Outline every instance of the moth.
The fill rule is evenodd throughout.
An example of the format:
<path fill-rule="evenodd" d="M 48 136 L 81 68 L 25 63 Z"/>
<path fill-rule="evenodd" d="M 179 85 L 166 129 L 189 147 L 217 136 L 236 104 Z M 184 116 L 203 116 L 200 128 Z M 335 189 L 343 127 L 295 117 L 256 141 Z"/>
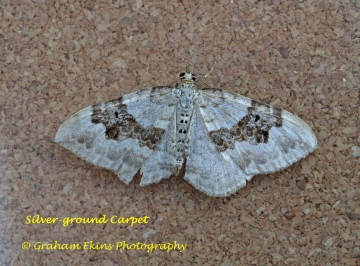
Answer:
<path fill-rule="evenodd" d="M 317 147 L 317 140 L 311 129 L 303 120 L 288 112 L 272 106 L 259 103 L 240 95 L 219 89 L 209 88 L 199 89 L 196 84 L 196 76 L 187 70 L 181 74 L 176 87 L 163 86 L 144 89 L 113 100 L 90 106 L 78 112 L 65 121 L 57 131 L 55 141 L 90 163 L 113 171 L 125 184 L 129 184 L 133 177 L 139 170 L 142 175 L 140 185 L 145 186 L 179 174 L 180 168 L 185 167 L 184 178 L 197 189 L 210 196 L 219 197 L 228 196 L 244 186 L 255 175 L 273 173 L 289 166 L 311 153 Z"/>

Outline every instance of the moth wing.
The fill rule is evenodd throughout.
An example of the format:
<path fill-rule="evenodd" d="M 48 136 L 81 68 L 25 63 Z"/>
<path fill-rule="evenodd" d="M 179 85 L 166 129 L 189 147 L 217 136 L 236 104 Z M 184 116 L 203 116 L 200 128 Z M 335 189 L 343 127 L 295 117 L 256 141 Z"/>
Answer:
<path fill-rule="evenodd" d="M 187 173 L 185 178 L 196 187 L 209 195 L 224 196 L 231 194 L 244 185 L 246 180 L 250 180 L 254 175 L 270 173 L 283 169 L 304 157 L 315 149 L 317 144 L 316 138 L 310 127 L 299 118 L 286 111 L 270 106 L 257 103 L 248 98 L 229 92 L 216 89 L 206 89 L 200 91 L 195 108 L 193 121 L 189 132 L 190 146 L 186 169 Z M 194 130 L 200 130 L 205 137 L 202 137 Z M 200 165 L 197 171 L 193 159 Z M 208 161 L 212 163 L 201 163 L 198 161 Z"/>
<path fill-rule="evenodd" d="M 188 155 L 186 161 L 185 179 L 197 189 L 210 196 L 217 197 L 221 197 L 229 195 L 246 185 L 246 181 L 249 177 L 231 160 L 230 160 L 220 153 L 210 139 L 209 133 L 200 110 L 198 103 L 195 103 L 194 110 L 188 135 L 189 141 Z"/>
<path fill-rule="evenodd" d="M 129 94 L 117 99 L 88 107 L 78 112 L 65 121 L 60 127 L 55 137 L 55 141 L 87 161 L 95 165 L 114 171 L 124 183 L 128 184 L 141 167 L 157 150 L 164 138 L 165 133 L 171 123 L 172 116 L 175 112 L 176 100 L 172 92 L 172 88 L 166 87 L 157 87 L 143 90 Z"/>

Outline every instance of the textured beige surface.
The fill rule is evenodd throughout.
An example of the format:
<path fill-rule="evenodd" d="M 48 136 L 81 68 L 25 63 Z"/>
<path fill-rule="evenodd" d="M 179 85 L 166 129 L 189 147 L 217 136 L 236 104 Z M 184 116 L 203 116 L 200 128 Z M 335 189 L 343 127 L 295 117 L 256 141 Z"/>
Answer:
<path fill-rule="evenodd" d="M 167 1 L 81 1 L 54 0 L 18 1 L 2 0 L 0 4 L 0 133 L 0 203 L 0 265 L 7 265 L 223 265 L 360 265 L 359 96 L 360 29 L 360 1 L 325 1 L 206 1 Z M 216 60 L 215 69 L 206 80 L 209 85 L 245 95 L 261 102 L 274 104 L 299 116 L 313 128 L 319 143 L 318 149 L 303 160 L 276 174 L 255 177 L 246 187 L 229 198 L 219 199 L 207 197 L 186 183 L 180 176 L 143 188 L 139 186 L 139 176 L 127 187 L 112 173 L 90 165 L 53 142 L 56 131 L 65 119 L 84 107 L 150 86 L 171 84 L 187 66 L 193 72 L 206 74 Z M 113 244 L 118 241 L 160 244 L 176 241 L 187 246 L 184 252 L 113 250 L 22 250 L 22 243 L 29 242 L 33 246 L 36 242 L 70 244 L 91 241 L 95 243 Z M 150 217 L 147 224 L 73 224 L 65 227 L 59 222 L 52 224 L 25 224 L 27 215 L 48 217 L 110 217 L 114 215 L 125 217 Z"/>

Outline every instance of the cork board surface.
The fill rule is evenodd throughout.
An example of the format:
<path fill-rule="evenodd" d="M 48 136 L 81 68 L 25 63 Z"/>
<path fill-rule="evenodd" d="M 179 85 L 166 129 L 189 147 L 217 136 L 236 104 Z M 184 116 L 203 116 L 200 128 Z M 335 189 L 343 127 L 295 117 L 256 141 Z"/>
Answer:
<path fill-rule="evenodd" d="M 1 0 L 0 5 L 0 65 L 0 133 L 0 200 L 1 204 L 0 265 L 254 265 L 360 265 L 360 198 L 359 75 L 360 53 L 360 0 L 296 1 L 227 1 L 142 1 L 13 0 Z M 140 174 L 126 187 L 112 172 L 91 165 L 53 142 L 59 126 L 71 115 L 85 107 L 147 87 L 170 84 L 187 68 L 198 74 L 206 74 L 216 60 L 215 69 L 206 79 L 207 84 L 241 94 L 263 103 L 272 104 L 297 115 L 312 127 L 318 139 L 318 148 L 303 160 L 275 174 L 255 176 L 244 188 L 228 198 L 211 198 L 196 190 L 179 176 L 145 187 L 139 187 Z M 99 223 L 84 224 L 78 219 L 65 226 L 64 222 L 51 219 L 39 224 L 38 217 L 65 218 L 98 218 Z M 113 216 L 143 218 L 140 224 L 101 222 L 101 218 Z M 188 245 L 182 253 L 177 247 L 168 251 L 159 249 L 168 247 L 175 242 Z M 105 250 L 118 242 L 128 244 L 129 248 Z M 149 244 L 166 244 L 151 251 Z M 79 249 L 69 244 L 82 244 Z"/>

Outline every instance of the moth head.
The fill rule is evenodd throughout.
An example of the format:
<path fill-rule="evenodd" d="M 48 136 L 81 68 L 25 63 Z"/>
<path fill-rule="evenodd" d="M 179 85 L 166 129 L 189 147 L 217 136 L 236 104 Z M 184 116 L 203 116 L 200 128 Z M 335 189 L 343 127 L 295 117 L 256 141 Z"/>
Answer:
<path fill-rule="evenodd" d="M 195 74 L 192 74 L 191 72 L 187 70 L 187 71 L 180 74 L 180 76 L 179 76 L 181 81 L 185 83 L 195 83 L 193 82 L 197 79 L 196 78 Z"/>

